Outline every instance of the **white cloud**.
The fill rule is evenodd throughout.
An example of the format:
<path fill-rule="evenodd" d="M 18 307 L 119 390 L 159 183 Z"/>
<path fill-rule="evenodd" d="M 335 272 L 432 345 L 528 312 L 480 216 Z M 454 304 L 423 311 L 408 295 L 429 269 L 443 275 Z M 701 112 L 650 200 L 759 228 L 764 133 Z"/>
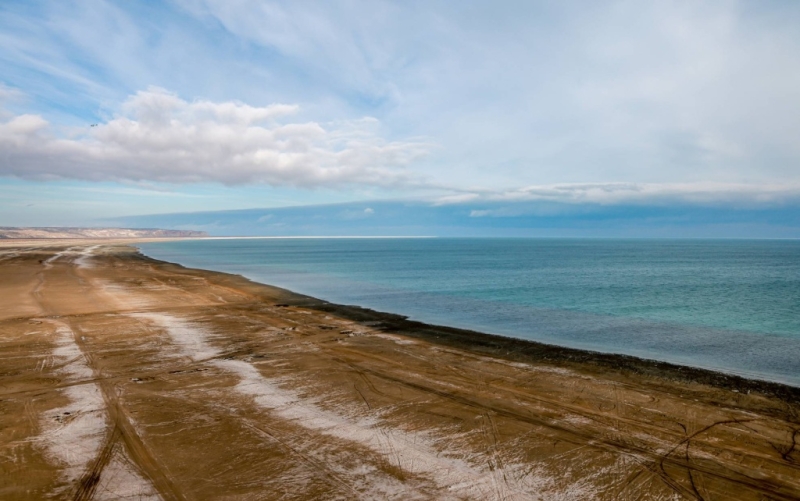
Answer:
<path fill-rule="evenodd" d="M 243 0 L 179 0 L 179 4 L 199 18 L 212 20 L 232 35 L 282 56 L 315 82 L 325 82 L 312 94 L 335 93 L 355 106 L 376 102 L 382 105 L 367 112 L 378 115 L 388 127 L 436 138 L 443 150 L 429 175 L 443 183 L 475 184 L 497 188 L 539 183 L 627 181 L 641 183 L 704 182 L 779 182 L 797 179 L 800 144 L 795 138 L 800 122 L 800 33 L 796 28 L 800 15 L 796 2 L 753 3 L 722 0 L 695 2 L 613 0 L 605 2 L 516 2 L 498 6 L 490 2 L 473 2 L 467 7 L 451 3 L 370 1 L 340 3 Z"/>
<path fill-rule="evenodd" d="M 406 186 L 420 183 L 404 167 L 427 153 L 428 145 L 418 142 L 386 141 L 363 125 L 372 125 L 373 119 L 339 123 L 332 127 L 315 122 L 293 122 L 288 120 L 298 109 L 296 105 L 274 104 L 262 108 L 236 102 L 187 101 L 162 89 L 151 88 L 131 96 L 121 107 L 121 114 L 95 127 L 59 136 L 53 126 L 39 115 L 18 115 L 0 124 L 0 175 L 31 179 L 76 179 L 96 181 L 215 182 L 231 185 L 254 183 L 311 188 L 320 186 L 361 185 L 388 187 Z"/>

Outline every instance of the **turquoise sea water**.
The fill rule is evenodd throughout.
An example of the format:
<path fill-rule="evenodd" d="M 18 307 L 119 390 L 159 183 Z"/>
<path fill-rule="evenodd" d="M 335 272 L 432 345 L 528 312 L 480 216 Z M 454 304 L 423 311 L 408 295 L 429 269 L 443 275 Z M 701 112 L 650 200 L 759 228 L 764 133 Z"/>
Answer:
<path fill-rule="evenodd" d="M 139 246 L 148 256 L 189 266 L 241 274 L 252 279 L 338 303 L 353 304 L 406 315 L 413 319 L 579 348 L 626 354 L 708 368 L 800 386 L 800 241 L 592 240 L 558 239 L 231 239 L 149 243 Z"/>

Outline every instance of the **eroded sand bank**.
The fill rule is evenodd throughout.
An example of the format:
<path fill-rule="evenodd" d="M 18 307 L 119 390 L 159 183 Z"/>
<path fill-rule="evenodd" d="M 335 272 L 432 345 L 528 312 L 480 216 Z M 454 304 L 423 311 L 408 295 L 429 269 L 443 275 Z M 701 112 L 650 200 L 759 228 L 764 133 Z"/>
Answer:
<path fill-rule="evenodd" d="M 70 242 L 68 246 L 6 248 L 0 260 L 0 499 L 455 499 L 542 500 L 693 499 L 800 499 L 800 390 L 628 358 L 585 353 L 408 322 L 400 317 L 333 305 L 235 277 L 153 261 L 122 245 Z"/>

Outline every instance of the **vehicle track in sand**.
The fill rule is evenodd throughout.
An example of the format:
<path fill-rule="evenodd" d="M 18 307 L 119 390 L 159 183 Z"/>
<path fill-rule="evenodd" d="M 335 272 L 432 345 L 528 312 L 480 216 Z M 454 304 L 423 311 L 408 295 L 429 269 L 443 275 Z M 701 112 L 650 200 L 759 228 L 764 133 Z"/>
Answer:
<path fill-rule="evenodd" d="M 670 451 L 663 455 L 658 455 L 649 450 L 634 446 L 628 443 L 612 440 L 598 435 L 589 435 L 555 422 L 509 410 L 498 406 L 491 406 L 459 394 L 393 376 L 371 369 L 361 367 L 359 371 L 420 391 L 432 394 L 487 413 L 492 412 L 498 415 L 553 430 L 572 439 L 574 444 L 587 444 L 591 447 L 641 458 L 647 458 L 648 462 L 641 467 L 655 473 L 679 495 L 692 499 L 701 499 L 695 489 L 689 490 L 673 479 L 665 470 L 665 464 L 679 467 L 689 472 L 698 472 L 754 490 L 772 499 L 787 501 L 797 500 L 796 496 L 784 493 L 754 478 L 733 472 L 717 471 L 696 463 L 687 458 L 673 458 L 672 453 L 695 437 L 715 426 L 742 422 L 747 420 L 735 420 L 715 422 L 691 436 L 678 442 Z M 346 360 L 338 359 L 339 362 L 352 367 Z"/>
<path fill-rule="evenodd" d="M 92 379 L 74 384 L 96 384 L 100 387 L 105 405 L 104 410 L 110 425 L 100 452 L 90 463 L 90 467 L 81 477 L 76 485 L 72 499 L 83 501 L 92 499 L 99 481 L 115 450 L 119 445 L 123 444 L 128 457 L 155 487 L 164 501 L 184 500 L 169 477 L 151 455 L 127 417 L 112 382 L 103 378 L 94 361 L 94 357 L 76 333 L 76 329 L 68 315 L 63 317 L 58 314 L 58 310 L 47 305 L 44 295 L 46 280 L 46 274 L 56 266 L 56 262 L 72 251 L 72 247 L 65 251 L 57 253 L 43 263 L 43 268 L 33 294 L 45 316 L 58 317 L 69 330 L 86 364 L 92 370 Z M 86 288 L 89 281 L 80 275 L 81 263 L 75 264 L 77 260 L 86 258 L 89 253 L 97 247 L 93 247 L 73 258 L 71 267 L 68 263 L 69 274 L 76 278 L 80 288 Z M 63 364 L 70 364 L 69 360 Z"/>

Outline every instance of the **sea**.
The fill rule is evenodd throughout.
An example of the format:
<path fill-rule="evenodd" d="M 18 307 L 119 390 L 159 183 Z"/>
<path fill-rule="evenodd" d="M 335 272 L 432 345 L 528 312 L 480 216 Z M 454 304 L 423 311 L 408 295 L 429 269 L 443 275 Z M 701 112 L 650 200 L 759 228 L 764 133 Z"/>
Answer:
<path fill-rule="evenodd" d="M 415 320 L 594 351 L 626 354 L 800 386 L 800 240 L 672 240 L 441 238 L 250 238 L 189 240 L 138 244 L 145 255 L 191 267 L 227 272 L 336 303 L 351 304 L 404 315 Z"/>

